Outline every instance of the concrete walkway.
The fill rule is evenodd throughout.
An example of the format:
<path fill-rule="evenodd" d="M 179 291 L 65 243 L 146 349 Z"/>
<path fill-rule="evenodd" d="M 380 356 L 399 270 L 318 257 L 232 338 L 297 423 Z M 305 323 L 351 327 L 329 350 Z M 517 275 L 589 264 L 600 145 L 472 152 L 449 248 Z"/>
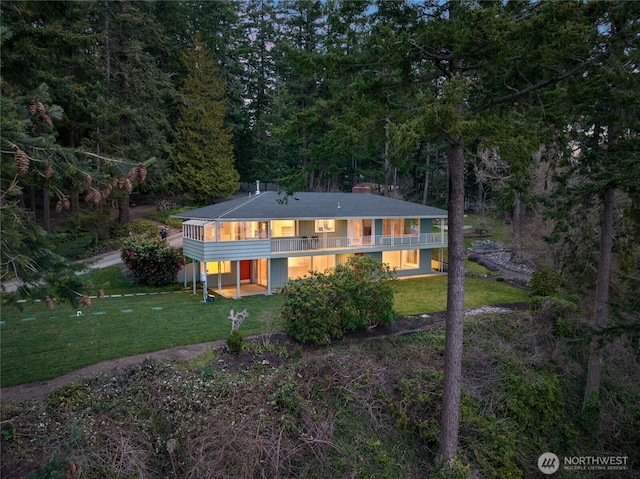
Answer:
<path fill-rule="evenodd" d="M 119 250 L 107 253 L 88 260 L 89 264 L 89 269 L 98 269 L 116 265 L 122 264 L 120 249 Z M 178 248 L 182 248 L 183 244 L 182 239 L 182 231 L 168 235 L 167 239 L 168 245 Z"/>

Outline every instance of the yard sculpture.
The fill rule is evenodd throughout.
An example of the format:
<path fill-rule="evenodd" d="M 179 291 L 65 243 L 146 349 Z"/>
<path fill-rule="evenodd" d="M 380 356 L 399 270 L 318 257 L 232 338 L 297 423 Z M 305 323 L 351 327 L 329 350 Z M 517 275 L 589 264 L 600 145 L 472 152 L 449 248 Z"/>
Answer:
<path fill-rule="evenodd" d="M 232 332 L 237 331 L 242 323 L 249 315 L 246 309 L 236 314 L 234 314 L 233 308 L 229 314 L 228 318 L 232 323 Z"/>

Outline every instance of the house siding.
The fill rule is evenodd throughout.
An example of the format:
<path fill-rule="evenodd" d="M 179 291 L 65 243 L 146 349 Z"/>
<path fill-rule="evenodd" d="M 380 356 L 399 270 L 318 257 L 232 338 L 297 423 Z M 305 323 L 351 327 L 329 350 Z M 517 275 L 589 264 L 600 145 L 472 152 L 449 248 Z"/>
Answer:
<path fill-rule="evenodd" d="M 222 242 L 204 242 L 185 238 L 183 241 L 183 251 L 185 256 L 196 259 L 200 261 L 232 261 L 244 259 L 254 259 L 265 258 L 271 256 L 271 240 L 226 241 Z"/>
<path fill-rule="evenodd" d="M 271 276 L 272 286 L 275 288 L 280 287 L 285 284 L 288 280 L 288 258 L 279 258 L 277 259 L 271 259 Z"/>
<path fill-rule="evenodd" d="M 301 275 L 306 267 L 319 269 L 331 264 L 344 265 L 354 254 L 364 254 L 379 261 L 383 260 L 383 252 L 416 249 L 420 251 L 418 268 L 395 271 L 398 277 L 430 274 L 438 265 L 438 256 L 432 253 L 446 248 L 446 235 L 440 236 L 434 233 L 434 217 L 440 220 L 447 217 L 445 210 L 369 195 L 300 193 L 282 200 L 276 193 L 264 193 L 217 204 L 175 216 L 189 221 L 196 226 L 207 222 L 226 221 L 239 222 L 246 221 L 295 221 L 295 231 L 287 232 L 296 236 L 257 238 L 256 234 L 243 240 L 229 241 L 202 241 L 189 237 L 183 238 L 183 252 L 186 257 L 205 262 L 231 261 L 230 270 L 220 275 L 211 271 L 207 276 L 208 288 L 235 286 L 241 288 L 237 272 L 237 261 L 248 260 L 259 260 L 268 261 L 269 267 L 268 272 L 269 292 L 289 282 L 289 275 Z M 392 220 L 403 218 L 420 218 L 419 232 L 413 230 L 403 236 L 398 230 L 383 237 L 383 224 L 386 219 Z M 362 219 L 371 220 L 371 241 L 360 238 L 360 230 L 352 239 L 349 235 L 349 221 Z M 315 219 L 332 222 L 334 231 L 317 232 Z M 260 266 L 260 280 L 264 283 L 267 279 L 264 266 Z M 258 279 L 252 262 L 251 283 L 257 283 Z M 299 258 L 295 266 L 289 271 L 289 258 Z M 313 259 L 321 256 L 330 256 L 332 261 Z M 186 279 L 190 281 L 193 275 L 189 274 Z M 272 229 L 270 224 L 271 234 L 278 229 Z"/>

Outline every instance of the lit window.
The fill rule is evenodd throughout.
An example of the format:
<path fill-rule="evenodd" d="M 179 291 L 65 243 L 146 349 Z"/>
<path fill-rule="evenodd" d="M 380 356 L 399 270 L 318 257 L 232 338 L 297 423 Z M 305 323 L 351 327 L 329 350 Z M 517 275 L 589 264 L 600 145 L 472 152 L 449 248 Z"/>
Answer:
<path fill-rule="evenodd" d="M 335 232 L 335 220 L 331 219 L 332 220 L 315 220 L 315 233 Z"/>
<path fill-rule="evenodd" d="M 272 220 L 271 223 L 271 238 L 286 237 L 295 237 L 295 220 Z"/>
<path fill-rule="evenodd" d="M 388 264 L 392 269 L 403 270 L 419 269 L 419 250 L 403 250 L 401 251 L 386 251 L 382 253 L 382 262 Z"/>
<path fill-rule="evenodd" d="M 312 265 L 313 271 L 320 272 L 324 272 L 331 269 L 335 268 L 335 255 L 321 255 L 312 257 Z"/>
<path fill-rule="evenodd" d="M 210 274 L 227 273 L 231 272 L 231 261 L 222 261 L 220 262 L 207 262 L 206 265 L 207 273 Z"/>
<path fill-rule="evenodd" d="M 292 257 L 288 258 L 288 279 L 295 279 L 304 277 L 309 275 L 311 268 L 311 256 L 305 256 L 303 257 Z"/>

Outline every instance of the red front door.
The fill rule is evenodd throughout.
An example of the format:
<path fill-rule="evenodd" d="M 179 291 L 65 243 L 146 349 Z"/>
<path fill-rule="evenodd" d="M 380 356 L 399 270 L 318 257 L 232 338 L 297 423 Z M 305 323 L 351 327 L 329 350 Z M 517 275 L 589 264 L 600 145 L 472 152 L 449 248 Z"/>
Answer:
<path fill-rule="evenodd" d="M 241 260 L 240 263 L 240 280 L 243 281 L 250 281 L 251 279 L 251 260 Z"/>

